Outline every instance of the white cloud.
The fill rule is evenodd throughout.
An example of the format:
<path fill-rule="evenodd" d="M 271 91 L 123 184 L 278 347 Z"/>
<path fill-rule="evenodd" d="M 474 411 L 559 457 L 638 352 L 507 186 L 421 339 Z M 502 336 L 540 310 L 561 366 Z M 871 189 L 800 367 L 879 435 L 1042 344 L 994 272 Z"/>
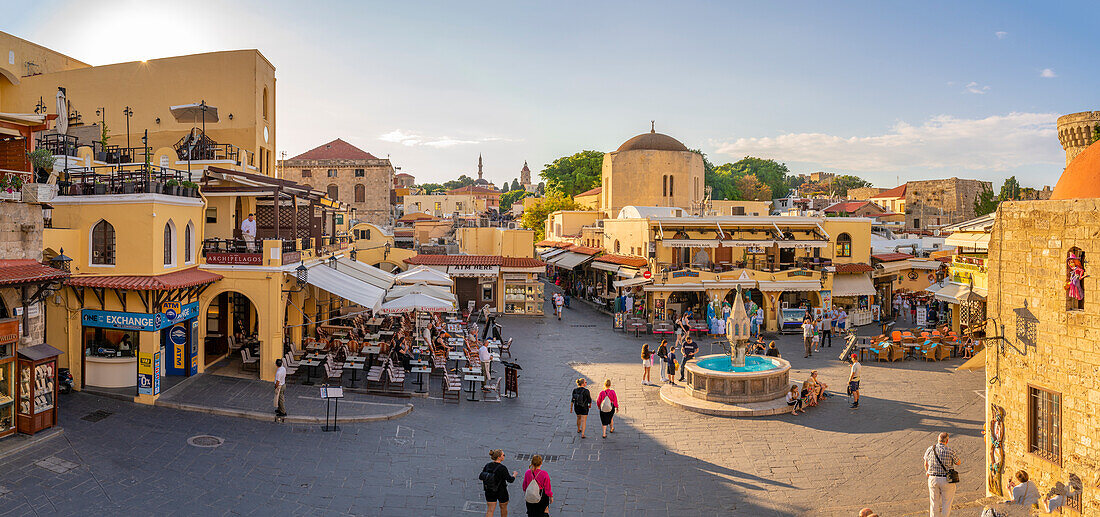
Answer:
<path fill-rule="evenodd" d="M 399 143 L 405 146 L 425 146 L 435 148 L 446 148 L 464 145 L 473 145 L 491 142 L 501 142 L 512 141 L 509 139 L 498 137 L 490 137 L 475 139 L 460 139 L 447 136 L 428 137 L 415 132 L 407 132 L 401 129 L 396 129 L 378 136 L 378 139 L 385 142 Z"/>
<path fill-rule="evenodd" d="M 994 33 L 998 40 L 999 39 L 1004 39 L 1007 37 L 1008 33 L 1004 31 L 998 31 Z"/>
<path fill-rule="evenodd" d="M 990 86 L 984 86 L 980 85 L 976 82 L 971 81 L 965 86 L 965 90 L 970 93 L 979 94 L 985 94 L 990 90 Z"/>
<path fill-rule="evenodd" d="M 748 155 L 775 159 L 783 162 L 804 163 L 819 167 L 843 169 L 860 172 L 896 171 L 918 169 L 945 169 L 969 171 L 1005 171 L 1025 165 L 1044 164 L 1059 164 L 1062 159 L 1056 133 L 1056 114 L 1052 113 L 1012 113 L 979 119 L 963 119 L 945 115 L 936 116 L 917 126 L 900 121 L 882 135 L 844 137 L 820 133 L 793 133 L 772 137 L 741 138 L 731 141 L 711 141 L 719 153 L 738 158 Z"/>
<path fill-rule="evenodd" d="M 1043 78 L 1053 78 L 1057 77 L 1056 73 L 1051 69 L 1049 68 L 1045 68 L 1040 72 L 1039 76 Z"/>

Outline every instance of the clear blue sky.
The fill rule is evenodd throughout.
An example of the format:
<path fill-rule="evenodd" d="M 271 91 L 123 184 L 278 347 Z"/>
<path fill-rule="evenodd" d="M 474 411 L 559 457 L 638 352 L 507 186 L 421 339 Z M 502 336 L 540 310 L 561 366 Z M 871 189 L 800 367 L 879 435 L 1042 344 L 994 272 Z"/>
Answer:
<path fill-rule="evenodd" d="M 339 136 L 376 155 L 387 156 L 422 183 L 475 173 L 478 153 L 485 155 L 487 178 L 498 183 L 516 177 L 525 159 L 536 173 L 554 158 L 584 149 L 610 150 L 656 121 L 657 128 L 722 163 L 750 154 L 786 162 L 795 173 L 823 170 L 858 174 L 885 188 L 910 179 L 952 176 L 1001 180 L 1014 173 L 1025 186 L 1053 185 L 1065 162 L 1053 127 L 1058 114 L 1098 109 L 1095 24 L 1100 8 L 1096 2 L 538 2 L 209 1 L 167 2 L 102 0 L 96 1 L 13 1 L 0 28 L 95 65 L 233 48 L 258 48 L 277 68 L 278 149 L 292 155 Z"/>

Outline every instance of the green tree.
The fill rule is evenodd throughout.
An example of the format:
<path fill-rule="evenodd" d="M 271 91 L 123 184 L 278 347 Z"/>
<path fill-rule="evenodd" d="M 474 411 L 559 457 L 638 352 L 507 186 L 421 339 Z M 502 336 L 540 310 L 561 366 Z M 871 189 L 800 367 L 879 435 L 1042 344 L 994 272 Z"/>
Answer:
<path fill-rule="evenodd" d="M 539 182 L 537 186 L 536 193 L 539 197 L 545 195 L 546 191 L 546 187 L 545 182 Z"/>
<path fill-rule="evenodd" d="M 786 165 L 771 159 L 764 159 L 747 156 L 732 164 L 732 170 L 738 172 L 737 177 L 749 174 L 753 175 L 770 188 L 772 198 L 785 197 L 792 185 L 789 175 L 790 172 Z"/>
<path fill-rule="evenodd" d="M 547 191 L 569 197 L 601 185 L 602 166 L 604 153 L 597 151 L 583 151 L 573 155 L 560 158 L 551 163 L 546 165 L 539 175 L 545 180 Z"/>
<path fill-rule="evenodd" d="M 857 188 L 872 187 L 871 183 L 856 176 L 848 175 L 840 175 L 833 179 L 830 186 L 830 193 L 836 196 L 843 197 L 847 195 L 849 190 Z"/>
<path fill-rule="evenodd" d="M 425 194 L 429 194 L 446 190 L 446 189 L 442 184 L 434 183 L 427 183 L 416 186 L 423 190 Z"/>
<path fill-rule="evenodd" d="M 509 184 L 507 181 L 503 183 L 503 184 L 502 192 L 506 192 L 505 193 L 509 191 Z"/>
<path fill-rule="evenodd" d="M 993 212 L 997 209 L 999 202 L 992 189 L 985 186 L 974 202 L 974 207 L 976 215 L 979 216 L 985 215 Z"/>
<path fill-rule="evenodd" d="M 1020 200 L 1020 186 L 1014 175 L 1006 179 L 1001 188 L 998 198 L 999 201 L 1016 200 Z"/>
<path fill-rule="evenodd" d="M 545 239 L 545 222 L 550 214 L 556 211 L 563 210 L 579 210 L 583 209 L 570 198 L 559 194 L 551 194 L 524 211 L 521 221 L 522 228 L 534 230 L 535 234 L 535 242 Z"/>
<path fill-rule="evenodd" d="M 511 209 L 512 205 L 523 198 L 527 197 L 532 194 L 522 189 L 518 189 L 514 190 L 510 190 L 502 195 L 500 199 L 500 212 L 505 212 Z"/>
<path fill-rule="evenodd" d="M 521 184 L 519 183 L 518 178 L 514 178 L 511 184 L 511 186 L 510 190 L 514 191 L 517 190 L 521 190 L 522 188 Z"/>
<path fill-rule="evenodd" d="M 451 180 L 444 183 L 443 184 L 444 189 L 450 190 L 467 186 L 474 184 L 476 180 L 464 174 L 459 176 L 459 178 L 455 180 Z"/>
<path fill-rule="evenodd" d="M 744 175 L 743 171 L 736 168 L 730 162 L 714 168 L 705 175 L 705 185 L 712 187 L 712 199 L 733 200 L 739 200 L 743 199 L 739 185 L 739 181 Z"/>
<path fill-rule="evenodd" d="M 764 201 L 771 201 L 772 192 L 770 188 L 753 175 L 744 175 L 737 182 L 743 200 Z"/>

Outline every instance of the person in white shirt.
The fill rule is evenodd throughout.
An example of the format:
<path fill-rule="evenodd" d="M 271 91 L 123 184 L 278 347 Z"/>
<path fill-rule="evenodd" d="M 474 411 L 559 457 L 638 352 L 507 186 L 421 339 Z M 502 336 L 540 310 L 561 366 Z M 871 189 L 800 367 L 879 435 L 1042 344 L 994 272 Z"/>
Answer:
<path fill-rule="evenodd" d="M 805 349 L 805 353 L 804 357 L 807 358 L 811 357 L 812 353 L 812 339 L 814 335 L 815 325 L 808 316 L 804 320 L 802 326 Z"/>
<path fill-rule="evenodd" d="M 853 408 L 858 408 L 861 371 L 861 363 L 858 362 L 858 355 L 854 353 L 850 355 L 851 367 L 848 390 L 852 400 L 850 407 Z"/>
<path fill-rule="evenodd" d="M 492 360 L 492 357 L 485 341 L 482 341 L 478 349 L 479 357 L 482 366 L 484 379 L 483 384 L 483 390 L 488 391 L 486 385 L 490 379 L 490 368 Z"/>
<path fill-rule="evenodd" d="M 275 392 L 274 399 L 275 413 L 277 417 L 286 417 L 285 404 L 285 398 L 284 394 L 286 381 L 286 370 L 282 359 L 276 359 L 275 363 L 277 367 L 275 375 Z"/>
<path fill-rule="evenodd" d="M 245 221 L 241 222 L 241 229 L 242 237 L 245 242 L 249 252 L 254 252 L 255 250 L 256 226 L 255 215 L 254 213 L 250 213 Z"/>
<path fill-rule="evenodd" d="M 1029 480 L 1029 476 L 1026 471 L 1020 470 L 1014 475 L 1014 479 L 1010 481 L 1009 485 L 1011 489 L 1011 499 L 1007 501 L 1008 503 L 1022 506 L 1028 508 L 1039 503 L 1040 497 L 1040 493 L 1035 483 Z"/>
<path fill-rule="evenodd" d="M 552 297 L 556 315 L 559 320 L 561 320 L 562 310 L 564 303 L 564 298 L 561 293 L 554 293 L 553 297 Z"/>

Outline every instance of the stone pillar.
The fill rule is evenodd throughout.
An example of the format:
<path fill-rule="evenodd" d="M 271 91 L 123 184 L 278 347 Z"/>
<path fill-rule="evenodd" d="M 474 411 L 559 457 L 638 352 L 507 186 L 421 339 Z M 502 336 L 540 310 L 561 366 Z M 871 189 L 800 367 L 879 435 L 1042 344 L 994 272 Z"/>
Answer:
<path fill-rule="evenodd" d="M 778 308 L 778 301 L 781 294 L 780 292 L 763 292 L 763 307 L 765 318 L 765 327 L 768 332 L 779 332 L 777 320 L 778 316 L 777 312 Z"/>

